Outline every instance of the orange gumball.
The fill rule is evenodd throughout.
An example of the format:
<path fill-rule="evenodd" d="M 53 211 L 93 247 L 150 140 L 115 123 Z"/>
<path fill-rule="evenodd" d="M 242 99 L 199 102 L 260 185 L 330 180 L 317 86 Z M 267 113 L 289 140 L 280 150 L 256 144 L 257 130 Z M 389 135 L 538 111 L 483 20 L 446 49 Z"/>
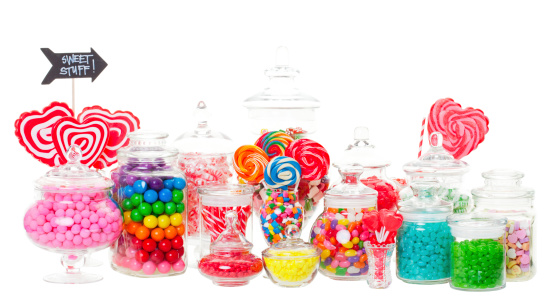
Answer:
<path fill-rule="evenodd" d="M 170 240 L 176 237 L 178 233 L 176 227 L 172 226 L 168 226 L 164 231 L 165 237 Z"/>
<path fill-rule="evenodd" d="M 164 239 L 165 235 L 164 230 L 161 228 L 156 228 L 151 231 L 151 238 L 157 242 L 158 242 Z"/>
<path fill-rule="evenodd" d="M 177 227 L 176 228 L 178 235 L 181 236 L 185 233 L 185 226 L 186 225 L 182 224 Z"/>
<path fill-rule="evenodd" d="M 137 222 L 130 222 L 126 227 L 126 231 L 130 234 L 135 234 L 137 229 L 141 226 L 141 224 Z"/>
<path fill-rule="evenodd" d="M 150 229 L 145 226 L 139 226 L 135 232 L 135 236 L 141 240 L 143 240 L 149 237 L 150 233 Z"/>

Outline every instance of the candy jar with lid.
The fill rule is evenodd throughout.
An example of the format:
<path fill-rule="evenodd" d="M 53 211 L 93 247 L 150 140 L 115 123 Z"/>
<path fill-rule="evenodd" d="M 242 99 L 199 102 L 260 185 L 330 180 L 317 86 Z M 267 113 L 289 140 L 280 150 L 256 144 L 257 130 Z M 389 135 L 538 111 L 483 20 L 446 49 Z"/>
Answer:
<path fill-rule="evenodd" d="M 292 129 L 292 132 L 299 138 L 306 134 L 314 133 L 317 129 L 316 118 L 316 112 L 320 105 L 319 101 L 313 97 L 301 92 L 297 87 L 293 79 L 299 75 L 299 71 L 289 65 L 289 58 L 288 49 L 282 46 L 277 49 L 276 54 L 276 65 L 272 68 L 266 70 L 265 74 L 269 79 L 269 84 L 263 91 L 252 96 L 245 100 L 243 105 L 248 109 L 248 119 L 249 131 L 254 134 L 260 135 L 262 130 L 271 131 L 275 131 L 283 129 Z"/>
<path fill-rule="evenodd" d="M 436 195 L 439 187 L 437 182 L 417 181 L 410 184 L 415 196 L 411 199 L 403 202 L 398 212 L 403 216 L 403 225 L 398 231 L 396 244 L 397 252 L 397 277 L 404 282 L 418 284 L 435 284 L 448 282 L 450 275 L 450 251 L 453 238 L 447 223 L 447 217 L 452 214 L 452 203 L 442 200 Z"/>
<path fill-rule="evenodd" d="M 454 213 L 465 213 L 471 210 L 471 201 L 469 195 L 462 187 L 462 176 L 469 171 L 469 167 L 467 163 L 461 160 L 456 159 L 446 151 L 442 145 L 442 133 L 435 132 L 430 134 L 429 138 L 431 146 L 429 150 L 418 159 L 405 164 L 403 168 L 408 178 L 410 184 L 415 181 L 424 179 L 431 180 L 436 180 L 440 185 L 439 197 L 444 200 L 453 203 L 453 209 Z M 401 191 L 402 196 L 412 195 Z"/>
<path fill-rule="evenodd" d="M 263 267 L 262 260 L 250 252 L 253 246 L 243 235 L 238 229 L 238 214 L 234 211 L 230 211 L 226 213 L 226 228 L 210 246 L 210 254 L 203 257 L 199 262 L 198 267 L 201 274 L 206 277 L 212 280 L 215 285 L 229 287 L 242 286 L 247 284 L 261 272 Z"/>
<path fill-rule="evenodd" d="M 299 287 L 307 285 L 312 282 L 316 275 L 322 250 L 300 239 L 300 231 L 298 227 L 294 225 L 288 225 L 286 228 L 286 239 L 273 245 L 262 252 L 263 258 L 263 265 L 268 276 L 273 283 L 283 287 Z"/>
<path fill-rule="evenodd" d="M 202 219 L 199 196 L 197 189 L 203 185 L 216 184 L 224 184 L 228 183 L 232 176 L 231 165 L 231 156 L 233 152 L 233 147 L 231 139 L 224 134 L 214 130 L 208 125 L 208 121 L 210 114 L 205 103 L 202 101 L 197 104 L 194 115 L 197 125 L 195 129 L 191 132 L 187 132 L 178 137 L 173 145 L 179 149 L 178 162 L 178 166 L 186 176 L 187 184 L 187 222 L 188 250 L 189 258 L 196 258 L 190 263 L 195 267 L 200 257 L 201 241 L 207 241 L 210 243 L 210 235 L 201 231 Z"/>
<path fill-rule="evenodd" d="M 122 230 L 122 214 L 118 206 L 111 198 L 111 190 L 114 184 L 110 179 L 80 163 L 82 155 L 81 149 L 76 145 L 71 145 L 66 156 L 68 162 L 51 170 L 45 175 L 35 182 L 36 201 L 25 214 L 24 225 L 27 234 L 34 244 L 45 250 L 62 254 L 62 265 L 66 268 L 66 272 L 53 274 L 43 277 L 48 282 L 73 284 L 94 282 L 103 279 L 99 275 L 80 272 L 80 268 L 83 264 L 85 255 L 105 248 L 109 246 L 118 239 Z"/>
<path fill-rule="evenodd" d="M 535 274 L 536 270 L 534 262 L 535 251 L 534 250 L 534 231 L 535 213 L 533 207 L 534 190 L 530 188 L 522 187 L 521 180 L 524 176 L 522 172 L 511 170 L 496 169 L 481 173 L 485 181 L 485 186 L 471 190 L 473 196 L 475 207 L 474 212 L 488 213 L 502 217 L 506 217 L 508 221 L 505 227 L 506 271 L 506 275 L 507 281 L 525 281 L 531 279 Z"/>
<path fill-rule="evenodd" d="M 377 202 L 378 210 L 383 209 L 396 210 L 399 199 L 399 184 L 393 180 L 389 179 L 386 174 L 386 168 L 390 166 L 390 162 L 377 154 L 375 146 L 370 143 L 369 138 L 369 131 L 367 127 L 357 127 L 354 131 L 354 143 L 349 145 L 345 151 L 341 161 L 336 165 L 358 164 L 364 167 L 360 180 L 363 184 L 377 191 L 378 193 L 378 200 Z"/>
<path fill-rule="evenodd" d="M 502 289 L 506 286 L 505 253 L 504 245 L 505 241 L 505 229 L 508 219 L 487 213 L 470 213 L 468 214 L 452 214 L 447 219 L 451 234 L 454 238 L 451 249 L 450 280 L 450 286 L 455 289 L 467 291 L 486 291 Z"/>
<path fill-rule="evenodd" d="M 338 280 L 365 280 L 369 269 L 363 242 L 369 240 L 370 234 L 369 228 L 362 223 L 363 213 L 377 209 L 377 192 L 361 183 L 358 179 L 363 172 L 363 167 L 359 165 L 346 165 L 339 168 L 342 178 L 342 182 L 326 192 L 324 199 L 324 212 L 318 216 L 311 230 L 310 242 L 322 250 L 319 269 L 322 274 L 330 278 Z"/>
<path fill-rule="evenodd" d="M 119 167 L 112 172 L 112 178 L 117 182 L 115 186 L 115 199 L 124 211 L 124 230 L 121 237 L 111 248 L 112 256 L 112 268 L 121 273 L 133 276 L 144 277 L 158 277 L 181 274 L 185 272 L 187 265 L 187 255 L 185 251 L 186 237 L 186 217 L 184 200 L 187 185 L 184 175 L 176 166 L 178 154 L 177 149 L 166 146 L 167 133 L 137 131 L 129 134 L 130 142 L 128 146 L 118 150 L 118 157 Z"/>
<path fill-rule="evenodd" d="M 210 253 L 210 243 L 216 240 L 219 236 L 226 228 L 226 214 L 230 211 L 234 211 L 237 215 L 237 226 L 242 235 L 251 241 L 252 237 L 253 214 L 252 203 L 253 188 L 249 185 L 235 184 L 212 184 L 198 188 L 199 198 L 201 206 L 200 213 L 201 211 L 202 220 L 200 234 L 209 234 L 209 237 L 201 241 L 200 253 L 195 255 L 197 263 L 201 257 Z"/>

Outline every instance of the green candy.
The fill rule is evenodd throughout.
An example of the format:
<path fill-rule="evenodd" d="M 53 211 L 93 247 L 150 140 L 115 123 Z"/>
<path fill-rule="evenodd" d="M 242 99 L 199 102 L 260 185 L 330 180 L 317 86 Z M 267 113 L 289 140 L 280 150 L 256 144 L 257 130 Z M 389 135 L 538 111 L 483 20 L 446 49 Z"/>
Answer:
<path fill-rule="evenodd" d="M 138 209 L 135 209 L 131 211 L 130 216 L 131 220 L 137 222 L 142 222 L 142 221 L 144 217 L 140 212 Z"/>
<path fill-rule="evenodd" d="M 137 209 L 138 209 L 141 215 L 146 216 L 150 215 L 152 212 L 152 207 L 149 203 L 145 202 L 144 202 L 140 204 Z"/>
<path fill-rule="evenodd" d="M 184 203 L 181 202 L 177 204 L 176 207 L 176 212 L 181 213 L 183 213 L 185 211 L 185 207 Z"/>
<path fill-rule="evenodd" d="M 339 267 L 336 268 L 336 273 L 334 273 L 338 276 L 345 276 L 347 272 L 347 268 L 344 268 L 339 266 Z"/>
<path fill-rule="evenodd" d="M 125 199 L 122 203 L 122 208 L 123 206 L 124 210 L 132 210 L 134 207 L 130 199 Z"/>
<path fill-rule="evenodd" d="M 130 199 L 134 207 L 136 207 L 140 205 L 143 201 L 143 197 L 142 194 L 134 193 Z"/>
<path fill-rule="evenodd" d="M 175 213 L 177 208 L 175 203 L 173 202 L 169 202 L 165 204 L 165 212 L 167 215 L 171 215 Z"/>
<path fill-rule="evenodd" d="M 172 201 L 175 203 L 179 203 L 183 201 L 184 195 L 182 191 L 180 190 L 174 189 L 172 192 Z"/>
<path fill-rule="evenodd" d="M 323 269 L 327 268 L 326 267 L 325 263 L 322 261 L 320 263 L 320 267 Z"/>
<path fill-rule="evenodd" d="M 152 204 L 152 212 L 156 215 L 160 215 L 164 213 L 165 211 L 165 204 L 161 201 L 157 201 Z"/>
<path fill-rule="evenodd" d="M 451 282 L 454 287 L 466 289 L 486 289 L 499 287 L 503 285 L 504 271 L 504 249 L 502 244 L 492 239 L 475 239 L 473 240 L 467 240 L 460 242 L 453 242 L 451 248 Z"/>

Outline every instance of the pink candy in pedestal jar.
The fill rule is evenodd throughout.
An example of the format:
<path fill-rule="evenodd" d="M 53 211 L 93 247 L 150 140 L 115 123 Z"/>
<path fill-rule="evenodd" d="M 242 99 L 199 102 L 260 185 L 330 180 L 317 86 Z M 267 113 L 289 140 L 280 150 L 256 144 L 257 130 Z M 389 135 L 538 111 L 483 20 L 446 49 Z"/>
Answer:
<path fill-rule="evenodd" d="M 106 245 L 116 240 L 121 234 L 123 220 L 119 208 L 103 192 L 93 193 L 67 193 L 62 191 L 58 193 L 44 192 L 44 199 L 36 202 L 26 213 L 24 219 L 24 226 L 29 236 L 37 245 L 47 248 L 60 248 L 70 250 L 77 250 L 91 248 Z"/>
<path fill-rule="evenodd" d="M 187 215 L 188 219 L 188 235 L 194 234 L 200 231 L 199 224 L 201 216 L 199 198 L 197 191 L 198 187 L 205 185 L 209 183 L 222 184 L 227 183 L 232 174 L 230 168 L 227 155 L 208 155 L 200 153 L 188 153 L 181 155 L 178 163 L 181 170 L 185 173 L 187 181 L 188 200 L 187 201 L 188 211 Z"/>

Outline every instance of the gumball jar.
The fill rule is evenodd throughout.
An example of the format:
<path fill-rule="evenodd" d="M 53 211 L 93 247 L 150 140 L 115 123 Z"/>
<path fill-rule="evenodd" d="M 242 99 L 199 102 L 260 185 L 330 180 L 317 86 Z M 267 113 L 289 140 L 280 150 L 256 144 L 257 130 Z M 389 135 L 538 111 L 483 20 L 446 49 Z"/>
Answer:
<path fill-rule="evenodd" d="M 187 183 L 183 174 L 176 166 L 178 153 L 177 149 L 165 146 L 168 135 L 164 133 L 138 131 L 129 134 L 130 145 L 118 150 L 118 158 L 119 166 L 112 173 L 112 179 L 116 182 L 115 189 L 115 200 L 123 210 L 124 224 L 124 230 L 120 238 L 111 247 L 111 265 L 114 270 L 127 275 L 141 277 L 161 277 L 181 274 L 185 272 L 187 266 L 186 241 L 185 199 Z"/>
<path fill-rule="evenodd" d="M 58 273 L 45 276 L 44 280 L 48 282 L 74 284 L 95 282 L 101 280 L 102 276 L 96 274 L 80 272 L 80 267 L 84 265 L 84 255 L 107 248 L 118 239 L 122 231 L 122 214 L 118 206 L 111 198 L 111 190 L 114 183 L 108 178 L 80 163 L 82 157 L 80 147 L 73 145 L 68 151 L 67 158 L 68 162 L 51 170 L 35 182 L 35 190 L 36 200 L 26 213 L 24 217 L 24 226 L 28 236 L 35 245 L 48 251 L 62 254 L 62 264 L 67 270 L 63 273 Z"/>
<path fill-rule="evenodd" d="M 317 218 L 311 229 L 310 238 L 310 243 L 322 250 L 320 257 L 319 272 L 327 277 L 337 280 L 365 280 L 369 270 L 368 260 L 364 247 L 364 242 L 370 239 L 370 230 L 362 222 L 364 212 L 375 210 L 377 206 L 377 192 L 361 183 L 359 179 L 364 169 L 359 165 L 345 165 L 340 167 L 342 182 L 326 192 L 324 199 L 324 211 Z"/>
<path fill-rule="evenodd" d="M 360 178 L 361 183 L 377 191 L 378 195 L 377 205 L 379 210 L 383 209 L 396 210 L 400 198 L 399 193 L 402 186 L 397 182 L 389 178 L 386 173 L 388 165 L 390 167 L 390 162 L 378 154 L 375 146 L 370 143 L 369 136 L 369 131 L 367 127 L 357 127 L 354 131 L 354 142 L 348 146 L 344 152 L 343 156 L 336 166 L 351 164 L 358 164 L 364 167 L 363 172 Z"/>
<path fill-rule="evenodd" d="M 451 214 L 447 219 L 451 234 L 454 238 L 451 246 L 450 285 L 453 289 L 468 291 L 489 291 L 503 289 L 506 284 L 506 261 L 504 245 L 507 219 L 487 213 L 471 213 L 467 214 Z"/>
<path fill-rule="evenodd" d="M 411 186 L 415 194 L 413 198 L 407 201 L 401 206 L 399 212 L 403 217 L 402 227 L 398 230 L 396 243 L 397 255 L 397 277 L 404 282 L 416 284 L 432 284 L 447 283 L 450 278 L 450 264 L 451 260 L 450 253 L 453 238 L 447 223 L 447 217 L 452 214 L 452 203 L 440 199 L 435 193 L 438 189 L 437 183 L 415 182 Z"/>
<path fill-rule="evenodd" d="M 295 77 L 299 76 L 299 71 L 289 65 L 289 55 L 287 47 L 279 47 L 276 52 L 276 65 L 272 68 L 266 70 L 265 74 L 269 79 L 268 86 L 262 91 L 252 96 L 245 100 L 243 106 L 248 109 L 248 128 L 251 133 L 259 136 L 263 130 L 270 131 L 277 131 L 283 129 L 291 129 L 297 139 L 313 133 L 317 130 L 317 111 L 320 106 L 319 100 L 300 91 L 295 84 Z"/>
<path fill-rule="evenodd" d="M 207 105 L 202 101 L 197 104 L 193 115 L 197 124 L 192 132 L 185 132 L 174 141 L 173 146 L 179 150 L 178 161 L 178 167 L 185 175 L 187 182 L 187 207 L 186 211 L 187 223 L 187 250 L 191 266 L 196 266 L 201 255 L 201 245 L 202 241 L 210 243 L 210 234 L 202 231 L 202 220 L 201 207 L 198 188 L 205 185 L 225 185 L 232 179 L 231 158 L 233 151 L 232 140 L 224 134 L 216 131 L 208 125 L 210 115 Z"/>
<path fill-rule="evenodd" d="M 469 166 L 466 162 L 456 159 L 445 150 L 442 145 L 442 133 L 435 132 L 430 134 L 430 149 L 418 159 L 405 164 L 403 169 L 408 178 L 409 184 L 415 181 L 428 180 L 433 180 L 438 182 L 440 186 L 439 195 L 443 200 L 453 203 L 453 209 L 454 213 L 466 213 L 472 211 L 472 202 L 469 191 L 463 188 L 463 175 L 469 171 Z M 402 191 L 400 195 L 405 196 L 410 196 L 413 194 Z"/>
<path fill-rule="evenodd" d="M 228 211 L 226 214 L 226 228 L 210 246 L 210 254 L 206 255 L 199 261 L 198 268 L 201 274 L 205 277 L 210 279 L 215 285 L 229 287 L 233 287 L 247 285 L 249 281 L 259 275 L 263 268 L 262 260 L 251 253 L 253 246 L 243 235 L 239 230 L 238 215 L 235 211 Z"/>
<path fill-rule="evenodd" d="M 524 173 L 514 170 L 496 169 L 481 173 L 486 182 L 483 187 L 476 188 L 471 191 L 475 205 L 474 212 L 487 213 L 501 217 L 506 217 L 508 221 L 505 227 L 506 272 L 506 279 L 510 282 L 531 280 L 536 273 L 535 258 L 535 240 L 534 236 L 535 212 L 533 208 L 534 190 L 530 188 L 522 187 L 521 183 Z"/>

